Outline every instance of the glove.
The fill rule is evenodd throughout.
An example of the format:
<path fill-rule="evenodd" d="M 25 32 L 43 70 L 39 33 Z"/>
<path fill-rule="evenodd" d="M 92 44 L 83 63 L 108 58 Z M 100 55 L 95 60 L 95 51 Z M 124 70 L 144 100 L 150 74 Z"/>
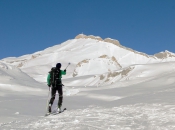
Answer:
<path fill-rule="evenodd" d="M 66 72 L 66 69 L 63 71 Z"/>
<path fill-rule="evenodd" d="M 48 84 L 48 87 L 50 87 L 52 86 Z"/>

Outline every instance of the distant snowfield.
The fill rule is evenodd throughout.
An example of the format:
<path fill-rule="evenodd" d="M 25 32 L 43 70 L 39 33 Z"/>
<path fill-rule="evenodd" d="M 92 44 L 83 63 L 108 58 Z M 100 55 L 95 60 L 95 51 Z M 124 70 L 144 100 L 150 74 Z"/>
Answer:
<path fill-rule="evenodd" d="M 103 130 L 107 129 L 112 130 L 175 130 L 175 60 L 171 57 L 167 59 L 157 60 L 154 58 L 146 57 L 124 49 L 105 42 L 89 39 L 82 39 L 78 40 L 74 39 L 64 43 L 30 55 L 26 55 L 18 58 L 8 58 L 0 61 L 0 129 L 5 130 L 48 130 L 52 129 L 71 130 Z M 64 91 L 63 108 L 67 107 L 67 110 L 61 114 L 44 117 L 46 110 L 46 105 L 49 93 L 49 89 L 46 84 L 46 80 L 47 74 L 51 67 L 57 63 L 58 59 L 62 64 L 62 70 L 66 67 L 68 61 L 72 63 L 70 67 L 67 70 L 67 76 L 63 76 Z M 58 97 L 57 95 L 53 108 L 55 110 Z M 61 54 L 61 58 L 57 56 Z"/>

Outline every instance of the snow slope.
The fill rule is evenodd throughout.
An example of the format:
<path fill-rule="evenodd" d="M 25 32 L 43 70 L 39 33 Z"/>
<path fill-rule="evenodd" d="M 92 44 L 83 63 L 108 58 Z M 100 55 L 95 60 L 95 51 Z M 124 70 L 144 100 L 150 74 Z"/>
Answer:
<path fill-rule="evenodd" d="M 32 54 L 22 56 L 17 58 L 13 57 L 0 60 L 0 116 L 0 129 L 5 130 L 44 130 L 51 129 L 74 130 L 98 130 L 102 129 L 117 130 L 175 130 L 175 85 L 175 57 L 174 59 L 175 54 L 168 51 L 158 53 L 153 56 L 138 52 L 123 46 L 116 40 L 110 39 L 102 39 L 99 37 L 80 35 L 75 39 L 69 40 L 63 43 Z M 58 115 L 44 117 L 46 110 L 46 105 L 49 94 L 48 87 L 45 85 L 47 73 L 57 62 L 62 62 L 62 70 L 66 67 L 68 62 L 71 62 L 71 66 L 67 70 L 67 75 L 63 77 L 64 89 L 63 87 L 64 95 L 63 107 L 68 108 L 65 112 Z M 55 110 L 57 100 L 56 100 L 53 107 Z"/>
<path fill-rule="evenodd" d="M 175 74 L 173 69 L 168 67 L 170 63 L 158 64 L 152 64 L 147 66 L 143 65 L 139 67 L 134 71 L 132 79 L 127 80 L 121 79 L 118 83 L 110 85 L 98 86 L 65 86 L 64 91 L 64 106 L 62 107 L 67 107 L 68 110 L 61 114 L 47 117 L 43 117 L 42 114 L 40 116 L 29 114 L 22 115 L 24 112 L 19 108 L 12 114 L 19 120 L 6 123 L 2 123 L 0 126 L 1 129 L 9 130 L 12 129 L 18 130 L 19 129 L 34 130 L 61 129 L 65 130 L 68 129 L 73 130 L 80 129 L 82 130 L 91 129 L 132 130 L 140 129 L 141 130 L 174 130 L 175 126 L 174 122 L 175 120 L 174 116 L 175 114 L 175 100 L 174 102 L 175 94 L 175 90 L 174 86 L 175 82 Z M 151 72 L 151 70 L 157 66 L 158 68 L 162 68 L 162 74 L 158 69 Z M 31 111 L 38 110 L 44 109 L 41 107 L 37 107 Z M 40 103 L 46 101 L 46 99 L 42 99 L 38 97 L 37 100 L 41 99 Z M 33 101 L 26 100 L 31 103 L 37 99 L 29 98 Z M 32 109 L 27 108 L 28 112 Z M 20 102 L 14 100 L 12 102 Z M 19 111 L 19 114 L 14 114 Z M 19 103 L 24 104 L 23 101 Z M 172 65 L 175 63 L 173 61 Z M 139 71 L 142 70 L 142 73 Z M 140 83 L 140 79 L 142 79 Z"/>
<path fill-rule="evenodd" d="M 8 65 L 2 62 L 0 62 L 0 91 L 1 89 L 0 95 L 10 94 L 8 93 L 14 94 L 18 93 L 18 94 L 22 92 L 28 94 L 38 93 L 42 93 L 43 91 L 43 85 L 40 84 L 42 83 L 39 83 L 25 73 L 23 72 L 18 68 L 14 66 Z"/>

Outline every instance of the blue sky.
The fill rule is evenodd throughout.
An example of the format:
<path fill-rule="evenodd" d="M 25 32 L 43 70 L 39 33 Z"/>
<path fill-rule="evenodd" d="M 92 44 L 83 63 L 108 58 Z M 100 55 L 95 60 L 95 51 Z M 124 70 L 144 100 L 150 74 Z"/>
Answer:
<path fill-rule="evenodd" d="M 0 59 L 7 57 L 15 57 L 36 52 L 57 44 L 59 44 L 69 39 L 73 39 L 74 37 L 82 32 L 87 35 L 95 35 L 104 38 L 108 37 L 119 40 L 121 44 L 132 49 L 152 55 L 161 51 L 168 50 L 175 53 L 175 0 L 0 0 Z"/>

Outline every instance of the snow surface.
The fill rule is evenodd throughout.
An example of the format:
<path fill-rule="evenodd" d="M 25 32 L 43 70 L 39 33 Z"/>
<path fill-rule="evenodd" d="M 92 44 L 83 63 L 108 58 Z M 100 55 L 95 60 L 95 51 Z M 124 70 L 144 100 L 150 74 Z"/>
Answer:
<path fill-rule="evenodd" d="M 166 59 L 158 59 L 153 56 L 144 55 L 135 51 L 114 45 L 114 44 L 92 39 L 73 39 L 60 44 L 35 53 L 15 58 L 15 57 L 7 58 L 0 60 L 0 129 L 5 130 L 48 130 L 52 129 L 73 130 L 103 130 L 107 129 L 112 130 L 175 130 L 175 124 L 175 58 L 171 57 L 167 57 Z M 57 62 L 62 62 L 62 70 L 66 67 L 69 61 L 71 64 L 67 70 L 67 75 L 63 77 L 64 88 L 63 89 L 64 93 L 63 108 L 67 107 L 67 110 L 61 114 L 44 117 L 47 101 L 50 97 L 50 93 L 46 83 L 46 79 L 48 72 Z M 52 109 L 56 109 L 57 96 Z"/>

